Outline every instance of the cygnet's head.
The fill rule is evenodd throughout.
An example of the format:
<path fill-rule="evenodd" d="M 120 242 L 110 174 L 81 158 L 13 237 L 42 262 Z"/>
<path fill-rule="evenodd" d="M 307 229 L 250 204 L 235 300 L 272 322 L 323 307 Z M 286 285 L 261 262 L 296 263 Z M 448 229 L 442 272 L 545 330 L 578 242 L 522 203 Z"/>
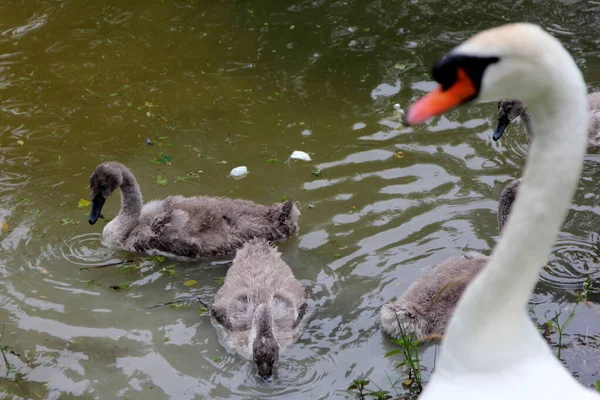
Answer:
<path fill-rule="evenodd" d="M 106 200 L 116 189 L 120 187 L 123 182 L 123 178 L 120 166 L 120 164 L 115 162 L 106 162 L 98 166 L 92 174 L 90 178 L 90 193 L 92 201 L 92 209 L 89 216 L 89 223 L 93 225 L 101 215 L 102 208 Z"/>
<path fill-rule="evenodd" d="M 493 135 L 493 140 L 498 141 L 501 137 L 508 125 L 523 114 L 526 110 L 525 106 L 520 100 L 514 99 L 508 99 L 506 100 L 502 100 L 498 102 L 498 119 L 496 128 Z"/>
<path fill-rule="evenodd" d="M 278 361 L 279 347 L 274 337 L 258 336 L 253 343 L 253 359 L 257 367 L 258 373 L 263 379 L 268 380 L 272 378 L 275 363 Z"/>
<path fill-rule="evenodd" d="M 382 326 L 385 332 L 395 338 L 413 335 L 419 338 L 425 335 L 427 317 L 422 306 L 415 302 L 406 300 L 401 298 L 401 299 L 385 304 L 382 308 L 380 315 Z"/>
<path fill-rule="evenodd" d="M 264 379 L 269 381 L 272 377 L 275 363 L 278 361 L 279 353 L 279 346 L 275 337 L 271 311 L 269 307 L 265 304 L 260 304 L 257 308 L 253 321 L 252 331 L 255 330 L 254 340 L 252 346 L 253 354 L 253 358 L 258 370 L 258 374 Z"/>
<path fill-rule="evenodd" d="M 473 100 L 482 102 L 497 101 L 507 98 L 518 98 L 526 104 L 533 103 L 559 92 L 555 89 L 557 80 L 566 80 L 574 82 L 572 90 L 586 92 L 581 75 L 574 62 L 560 42 L 536 25 L 524 23 L 506 25 L 481 32 L 455 48 L 435 64 L 432 73 L 433 77 L 440 85 L 411 106 L 406 114 L 406 123 L 414 125 Z"/>

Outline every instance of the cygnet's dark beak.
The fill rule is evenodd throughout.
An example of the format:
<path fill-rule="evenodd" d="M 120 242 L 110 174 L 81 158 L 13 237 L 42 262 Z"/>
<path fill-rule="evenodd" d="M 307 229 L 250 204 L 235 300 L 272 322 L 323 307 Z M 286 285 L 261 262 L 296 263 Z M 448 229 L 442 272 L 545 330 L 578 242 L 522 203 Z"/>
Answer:
<path fill-rule="evenodd" d="M 269 383 L 273 381 L 273 371 L 272 367 L 267 367 L 269 368 L 261 369 L 259 367 L 258 374 L 262 380 L 263 379 L 265 382 L 269 382 Z"/>
<path fill-rule="evenodd" d="M 90 225 L 92 225 L 96 223 L 98 219 L 102 216 L 101 215 L 102 208 L 106 200 L 101 194 L 98 194 L 92 201 L 92 209 L 89 216 L 89 220 Z"/>
<path fill-rule="evenodd" d="M 493 135 L 493 139 L 494 141 L 498 141 L 507 127 L 510 123 L 510 121 L 506 115 L 502 115 L 504 116 L 499 117 L 496 129 Z"/>

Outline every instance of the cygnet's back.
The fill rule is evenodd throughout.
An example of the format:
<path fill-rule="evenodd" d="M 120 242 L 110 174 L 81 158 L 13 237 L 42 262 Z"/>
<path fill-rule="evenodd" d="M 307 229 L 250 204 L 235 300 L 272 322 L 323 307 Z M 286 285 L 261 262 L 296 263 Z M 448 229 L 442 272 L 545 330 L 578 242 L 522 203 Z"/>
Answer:
<path fill-rule="evenodd" d="M 383 329 L 391 336 L 396 338 L 405 335 L 412 335 L 421 338 L 443 333 L 455 306 L 467 285 L 487 263 L 488 257 L 478 253 L 471 253 L 466 255 L 449 258 L 431 268 L 408 288 L 401 298 L 396 301 L 384 305 L 381 311 L 381 320 Z"/>
<path fill-rule="evenodd" d="M 422 339 L 437 335 L 442 335 L 451 316 L 465 288 L 486 264 L 488 260 L 487 256 L 473 252 L 462 256 L 452 257 L 430 268 L 416 281 L 411 285 L 398 300 L 385 304 L 382 308 L 380 316 L 383 330 L 391 336 L 397 338 L 406 335 L 411 335 Z M 521 180 L 517 179 L 506 185 L 501 194 L 498 209 L 498 222 L 500 233 L 507 220 L 514 201 L 516 197 Z"/>
<path fill-rule="evenodd" d="M 255 361 L 260 375 L 267 378 L 271 376 L 273 367 L 278 358 L 280 349 L 294 342 L 300 334 L 301 323 L 305 315 L 307 294 L 301 282 L 295 278 L 291 269 L 281 258 L 281 254 L 264 240 L 256 239 L 247 243 L 238 251 L 228 272 L 224 283 L 215 296 L 211 305 L 211 316 L 224 346 L 235 350 L 244 357 Z"/>

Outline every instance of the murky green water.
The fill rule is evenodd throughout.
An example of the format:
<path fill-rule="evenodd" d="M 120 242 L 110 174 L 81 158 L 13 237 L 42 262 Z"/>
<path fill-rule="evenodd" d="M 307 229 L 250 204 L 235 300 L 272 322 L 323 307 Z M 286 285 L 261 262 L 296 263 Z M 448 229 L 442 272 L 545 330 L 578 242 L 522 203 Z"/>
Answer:
<path fill-rule="evenodd" d="M 524 134 L 514 126 L 499 145 L 490 140 L 495 104 L 477 105 L 456 110 L 426 126 L 404 129 L 388 117 L 394 101 L 404 105 L 432 87 L 428 72 L 435 59 L 479 29 L 521 19 L 540 23 L 561 39 L 577 60 L 592 90 L 600 88 L 598 3 L 591 1 L 320 1 L 158 1 L 22 1 L 4 0 L 0 6 L 0 216 L 9 228 L 0 236 L 0 315 L 4 327 L 1 342 L 20 356 L 7 355 L 14 368 L 0 382 L 4 398 L 186 399 L 345 398 L 350 381 L 363 375 L 389 391 L 388 377 L 398 377 L 394 358 L 383 358 L 393 345 L 381 334 L 377 315 L 382 304 L 401 294 L 420 274 L 423 267 L 469 249 L 488 254 L 496 241 L 496 200 L 504 184 L 520 175 L 526 152 Z M 177 264 L 171 273 L 160 272 L 169 262 L 144 261 L 142 270 L 122 271 L 117 267 L 88 270 L 79 269 L 130 257 L 104 249 L 99 241 L 103 224 L 87 225 L 87 209 L 78 207 L 78 200 L 88 198 L 88 177 L 98 163 L 115 158 L 135 172 L 146 200 L 171 194 L 236 196 L 268 204 L 290 195 L 304 204 L 300 235 L 279 245 L 296 275 L 311 287 L 312 317 L 299 340 L 283 356 L 273 384 L 258 382 L 251 364 L 222 349 L 207 315 L 197 307 L 139 310 L 145 306 L 193 295 L 209 297 L 216 292 L 227 266 L 202 264 Z M 531 304 L 541 323 L 561 309 L 565 319 L 575 299 L 567 290 L 580 290 L 584 282 L 599 279 L 596 229 L 600 226 L 598 155 L 588 155 L 584 175 L 563 231 Z M 600 355 L 596 342 L 600 328 L 597 312 L 582 306 L 567 331 L 566 365 L 588 386 L 598 379 Z M 313 162 L 284 162 L 294 149 L 313 153 Z M 231 167 L 247 165 L 251 173 L 241 181 L 227 178 Z M 106 216 L 115 215 L 119 202 L 113 198 L 106 206 Z M 426 367 L 432 367 L 434 348 L 429 346 L 424 355 Z M 171 165 L 151 162 L 162 154 L 173 157 Z M 126 291 L 109 288 L 124 281 L 131 286 Z M 599 299 L 596 288 L 589 291 L 592 304 Z M 183 285 L 190 278 L 199 282 L 194 288 Z M 200 178 L 185 180 L 189 172 L 199 173 Z"/>

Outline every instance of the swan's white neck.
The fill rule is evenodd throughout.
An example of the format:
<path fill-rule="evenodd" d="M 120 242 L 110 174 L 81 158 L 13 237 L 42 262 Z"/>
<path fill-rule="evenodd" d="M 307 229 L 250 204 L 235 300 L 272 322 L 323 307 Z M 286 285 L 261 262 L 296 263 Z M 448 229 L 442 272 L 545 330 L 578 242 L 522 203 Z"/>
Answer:
<path fill-rule="evenodd" d="M 540 73 L 545 75 L 548 83 L 545 95 L 527 103 L 533 119 L 534 137 L 529 152 L 522 185 L 501 238 L 487 266 L 465 291 L 448 326 L 437 368 L 441 373 L 482 372 L 501 369 L 528 358 L 549 353 L 548 347 L 531 322 L 525 309 L 538 279 L 540 269 L 545 263 L 566 215 L 579 179 L 587 141 L 587 114 L 586 87 L 580 72 L 572 59 L 562 47 L 549 45 L 547 59 L 539 61 L 542 66 Z"/>

